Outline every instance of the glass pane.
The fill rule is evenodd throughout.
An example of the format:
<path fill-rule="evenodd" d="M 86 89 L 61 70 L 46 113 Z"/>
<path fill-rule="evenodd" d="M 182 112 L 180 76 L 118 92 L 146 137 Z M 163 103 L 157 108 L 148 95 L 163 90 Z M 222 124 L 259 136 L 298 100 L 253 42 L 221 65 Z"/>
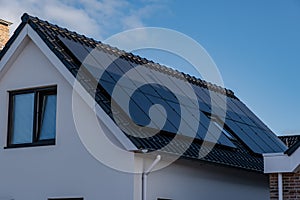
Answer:
<path fill-rule="evenodd" d="M 42 96 L 41 114 L 40 123 L 41 128 L 40 129 L 40 135 L 39 140 L 52 139 L 56 138 L 55 137 L 56 129 L 56 95 L 44 95 L 46 96 Z"/>
<path fill-rule="evenodd" d="M 29 93 L 27 94 L 22 94 L 14 95 L 13 100 L 14 105 L 13 106 L 12 127 L 11 145 L 12 144 L 16 144 L 31 143 L 32 141 L 33 134 L 34 106 L 34 93 Z"/>

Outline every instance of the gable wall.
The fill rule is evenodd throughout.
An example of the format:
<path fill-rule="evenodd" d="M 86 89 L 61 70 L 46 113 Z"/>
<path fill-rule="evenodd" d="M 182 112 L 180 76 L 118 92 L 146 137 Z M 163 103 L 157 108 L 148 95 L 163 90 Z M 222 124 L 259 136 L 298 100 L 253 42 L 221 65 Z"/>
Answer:
<path fill-rule="evenodd" d="M 24 49 L 11 65 L 2 77 L 0 81 L 0 172 L 0 198 L 21 200 L 46 199 L 49 197 L 84 197 L 89 200 L 102 199 L 133 199 L 133 176 L 129 174 L 123 173 L 112 169 L 104 165 L 89 154 L 81 142 L 77 134 L 72 114 L 72 88 L 33 42 L 27 38 L 28 42 Z M 56 146 L 51 146 L 5 149 L 7 136 L 8 96 L 8 90 L 12 90 L 52 85 L 57 85 L 58 92 L 57 97 L 57 109 Z M 82 111 L 86 114 L 82 120 L 85 124 L 92 115 L 91 109 L 77 96 Z M 106 149 L 108 153 L 111 149 Z"/>

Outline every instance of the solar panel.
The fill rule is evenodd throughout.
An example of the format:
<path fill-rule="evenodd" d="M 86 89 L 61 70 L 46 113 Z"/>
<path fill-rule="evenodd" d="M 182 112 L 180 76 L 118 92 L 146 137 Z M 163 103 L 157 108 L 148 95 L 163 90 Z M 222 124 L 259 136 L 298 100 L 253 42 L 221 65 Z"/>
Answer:
<path fill-rule="evenodd" d="M 231 102 L 236 106 L 236 110 L 240 112 L 239 113 L 240 115 L 244 115 L 246 116 L 255 123 L 255 127 L 256 126 L 263 129 L 268 129 L 266 125 L 259 120 L 243 103 L 239 101 L 234 99 L 230 99 Z"/>
<path fill-rule="evenodd" d="M 207 113 L 211 113 L 211 109 L 210 105 L 204 103 L 199 100 L 198 101 L 200 111 L 206 112 Z"/>
<path fill-rule="evenodd" d="M 178 116 L 179 122 L 183 128 L 181 129 L 185 131 L 180 134 L 182 134 L 188 136 L 192 136 L 196 135 L 196 134 L 198 127 L 194 128 L 194 127 L 188 124 L 195 123 L 196 119 L 197 118 L 193 117 L 191 113 L 189 111 L 188 115 L 185 115 L 185 118 L 182 118 L 182 111 L 187 112 L 188 112 L 185 107 L 183 111 L 182 109 L 181 106 L 177 101 L 177 103 L 169 101 L 166 101 L 171 108 L 172 109 L 176 112 Z"/>
<path fill-rule="evenodd" d="M 226 105 L 226 100 L 227 100 L 226 96 L 222 95 L 214 91 L 210 91 L 209 93 L 210 97 L 214 103 L 214 105 L 217 105 L 222 107 L 222 109 L 226 109 L 227 103 Z"/>
<path fill-rule="evenodd" d="M 101 80 L 100 83 L 101 85 L 105 90 L 108 94 L 112 95 L 113 90 L 115 85 L 115 83 L 110 82 L 103 80 Z"/>
<path fill-rule="evenodd" d="M 287 148 L 283 143 L 278 137 L 274 137 L 274 133 L 273 132 L 269 130 L 264 130 L 256 127 L 254 128 L 256 132 L 260 135 L 263 135 L 273 141 L 272 146 L 274 150 L 274 151 L 278 152 L 282 152 L 282 149 L 285 149 L 286 151 Z"/>
<path fill-rule="evenodd" d="M 202 90 L 203 88 L 198 87 L 194 85 L 192 85 L 192 87 L 194 90 L 195 94 L 196 94 L 198 99 L 198 103 L 200 111 L 203 111 L 209 113 L 211 112 L 211 108 L 210 97 L 203 91 Z"/>
<path fill-rule="evenodd" d="M 253 141 L 262 149 L 262 152 L 259 153 L 269 153 L 274 152 L 274 149 L 269 145 L 272 145 L 268 139 L 266 137 L 265 139 L 267 140 L 264 140 L 249 126 L 245 124 L 237 122 L 237 124 L 249 137 Z M 245 140 L 246 145 L 248 142 L 248 140 Z"/>
<path fill-rule="evenodd" d="M 60 41 L 62 41 L 65 46 L 72 52 L 81 63 L 83 63 L 83 62 L 89 53 L 88 49 L 86 48 L 82 45 L 66 38 L 59 36 Z"/>
<path fill-rule="evenodd" d="M 231 121 L 233 120 L 226 119 L 225 124 L 230 128 L 232 132 L 236 134 L 237 137 L 241 140 L 255 153 L 264 153 L 264 150 L 258 145 L 256 141 L 253 140 L 251 135 L 250 135 L 245 132 L 247 130 L 243 130 L 240 126 L 238 126 L 237 122 Z"/>
<path fill-rule="evenodd" d="M 150 97 L 150 101 L 152 101 L 152 105 L 157 104 L 161 106 L 165 111 L 166 112 L 166 116 L 162 114 L 155 117 L 154 115 L 153 118 L 154 119 L 160 120 L 167 119 L 164 126 L 161 129 L 172 133 L 177 133 L 179 128 L 180 120 L 180 109 L 178 104 L 178 107 L 173 108 L 164 100 L 163 99 L 152 96 L 148 96 L 146 97 Z M 148 111 L 150 110 L 150 106 L 149 108 L 144 108 Z M 134 96 L 130 97 L 134 99 Z M 137 102 L 138 105 L 141 102 Z M 163 112 L 162 110 L 161 114 Z"/>
<path fill-rule="evenodd" d="M 286 150 L 287 148 L 277 137 L 275 134 L 273 134 L 271 130 L 262 122 L 241 102 L 237 100 L 233 99 L 230 100 L 243 112 L 242 118 L 243 116 L 244 118 L 243 119 L 247 118 L 253 122 L 251 129 L 257 128 L 260 129 L 264 130 L 264 132 L 260 132 L 260 134 L 248 135 L 251 137 L 255 140 L 259 141 L 262 140 L 264 141 L 264 145 L 263 142 L 261 148 L 267 150 L 270 145 L 272 151 L 269 151 L 270 153 L 273 152 L 282 152 Z M 262 152 L 264 153 L 269 152 L 267 151 L 266 152 Z M 250 134 L 252 133 L 247 133 Z M 267 133 L 267 138 L 266 136 Z"/>
<path fill-rule="evenodd" d="M 240 116 L 236 114 L 236 113 L 229 110 L 227 110 L 226 114 L 226 118 L 230 119 L 234 121 L 242 122 L 243 124 L 243 120 L 240 119 L 242 118 L 238 117 Z"/>
<path fill-rule="evenodd" d="M 209 105 L 211 104 L 211 100 L 210 98 L 209 91 L 207 89 L 194 85 L 192 85 L 193 88 L 196 94 L 201 101 L 202 102 L 203 102 Z"/>
<path fill-rule="evenodd" d="M 250 126 L 255 126 L 255 124 L 246 116 L 245 115 L 242 110 L 241 110 L 233 103 L 233 99 L 228 97 L 227 97 L 226 101 L 227 105 L 227 118 L 232 119 L 232 120 L 246 124 Z"/>

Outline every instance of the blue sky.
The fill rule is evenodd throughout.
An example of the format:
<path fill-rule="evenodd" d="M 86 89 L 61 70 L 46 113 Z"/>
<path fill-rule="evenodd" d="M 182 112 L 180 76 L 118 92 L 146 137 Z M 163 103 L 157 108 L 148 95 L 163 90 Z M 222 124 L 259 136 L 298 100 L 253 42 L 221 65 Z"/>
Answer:
<path fill-rule="evenodd" d="M 95 38 L 101 40 L 126 29 L 138 27 L 160 27 L 172 29 L 183 33 L 194 39 L 206 49 L 217 65 L 222 76 L 225 86 L 230 89 L 277 134 L 300 134 L 300 108 L 298 104 L 300 97 L 298 90 L 300 86 L 300 1 L 296 0 L 211 0 L 188 1 L 170 0 L 143 0 L 139 1 L 109 0 L 100 1 L 90 0 L 59 1 L 17 0 L 8 1 L 0 0 L 0 18 L 14 22 L 13 29 L 19 24 L 22 13 L 26 12 L 60 25 Z M 173 65 L 172 61 L 156 58 L 154 53 L 144 51 L 142 55 L 149 55 L 151 59 Z M 180 66 L 174 66 L 185 72 L 190 72 L 188 68 Z"/>

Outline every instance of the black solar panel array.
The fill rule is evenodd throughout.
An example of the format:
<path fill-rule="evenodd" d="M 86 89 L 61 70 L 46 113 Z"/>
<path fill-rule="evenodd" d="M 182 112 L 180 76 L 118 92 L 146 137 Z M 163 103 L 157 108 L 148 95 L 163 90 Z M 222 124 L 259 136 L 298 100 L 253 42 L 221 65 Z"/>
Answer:
<path fill-rule="evenodd" d="M 100 84 L 111 97 L 117 84 L 121 89 L 119 96 L 130 99 L 129 106 L 129 114 L 134 123 L 140 126 L 150 126 L 150 128 L 161 130 L 171 133 L 183 134 L 182 135 L 212 142 L 216 142 L 221 145 L 235 148 L 235 145 L 222 133 L 219 130 L 202 111 L 210 111 L 209 105 L 211 97 L 207 96 L 207 104 L 203 104 L 203 100 L 198 97 L 195 102 L 185 95 L 186 91 L 182 91 L 185 89 L 182 85 L 184 81 L 163 74 L 159 72 L 155 73 L 150 69 L 144 67 L 143 73 L 137 70 L 133 72 L 139 77 L 134 76 L 128 77 L 126 73 L 135 69 L 138 65 L 124 59 L 115 57 L 103 51 L 93 51 L 89 48 L 65 38 L 59 37 L 64 44 L 74 55 L 90 72 L 98 80 Z M 159 118 L 165 118 L 166 121 L 163 127 L 159 127 L 159 121 L 149 124 L 151 120 L 149 116 L 149 111 L 152 106 L 157 104 L 162 106 L 166 112 L 157 108 L 156 111 L 165 117 L 156 116 Z M 162 84 L 167 81 L 175 86 L 178 93 L 175 94 Z M 207 88 L 197 88 L 199 94 L 208 92 Z M 149 78 L 154 81 L 150 84 L 145 84 Z M 91 52 L 93 57 L 86 59 L 87 55 Z M 181 117 L 184 109 L 186 114 L 184 118 Z M 181 102 L 179 103 L 176 96 L 180 96 Z M 179 132 L 179 125 L 181 126 L 181 130 L 185 130 Z M 207 135 L 209 125 L 211 129 Z M 194 93 L 194 88 L 190 88 Z M 199 114 L 195 117 L 194 113 Z M 160 77 L 157 73 L 161 74 Z M 195 112 L 196 108 L 198 112 Z"/>
<path fill-rule="evenodd" d="M 184 86 L 184 81 L 146 67 L 141 71 L 136 70 L 139 66 L 135 63 L 121 57 L 117 57 L 102 50 L 95 51 L 91 48 L 60 36 L 59 38 L 72 53 L 88 70 L 99 82 L 109 95 L 112 96 L 117 84 L 121 88 L 118 95 L 129 100 L 129 114 L 132 121 L 139 126 L 149 126 L 154 129 L 161 129 L 167 132 L 181 134 L 190 137 L 194 137 L 201 140 L 217 140 L 218 144 L 234 148 L 236 147 L 228 137 L 223 132 L 218 136 L 219 129 L 214 123 L 210 123 L 209 116 L 213 109 L 218 111 L 220 120 L 224 119 L 225 127 L 230 133 L 248 146 L 253 152 L 258 154 L 284 151 L 286 148 L 265 124 L 259 120 L 242 102 L 236 99 L 224 96 L 225 95 L 192 84 L 191 90 L 196 94 L 196 101 L 188 95 L 189 93 Z M 152 106 L 158 104 L 164 108 L 164 111 L 156 107 L 156 113 L 160 113 L 163 117 L 165 115 L 166 121 L 162 128 L 157 120 L 150 124 L 151 120 L 149 116 L 149 111 Z M 170 90 L 164 86 L 166 81 L 176 87 L 177 94 Z M 218 106 L 219 104 L 226 104 L 227 110 Z M 184 131 L 178 132 L 179 128 L 179 124 L 184 127 Z M 154 81 L 150 84 L 144 84 L 150 80 Z M 127 76 L 129 71 L 133 76 Z M 86 59 L 88 55 L 94 57 Z M 184 118 L 180 117 L 185 113 Z M 198 116 L 194 115 L 198 112 Z M 212 94 L 214 98 L 211 98 Z"/>

